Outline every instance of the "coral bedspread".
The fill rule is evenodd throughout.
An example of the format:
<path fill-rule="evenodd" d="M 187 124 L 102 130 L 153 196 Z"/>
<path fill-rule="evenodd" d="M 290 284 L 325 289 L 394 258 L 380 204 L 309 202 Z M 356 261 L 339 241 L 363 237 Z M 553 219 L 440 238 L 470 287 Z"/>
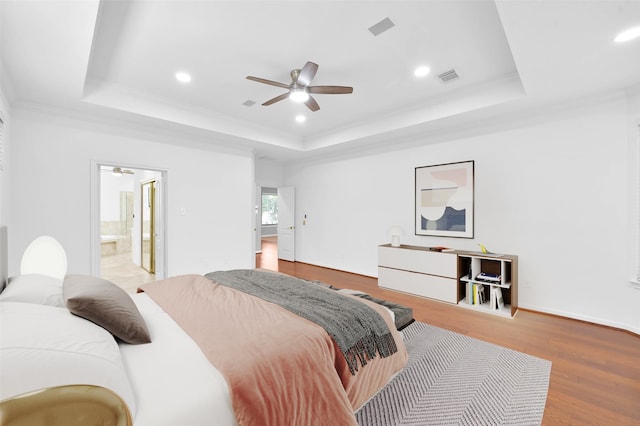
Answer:
<path fill-rule="evenodd" d="M 228 287 L 220 285 L 201 275 L 184 275 L 146 284 L 141 288 L 176 321 L 199 346 L 211 363 L 224 375 L 230 390 L 234 411 L 239 425 L 356 425 L 353 412 L 388 382 L 391 377 L 403 368 L 407 360 L 407 354 L 401 335 L 395 329 L 393 321 L 383 307 L 369 301 L 357 299 L 369 305 L 383 316 L 394 336 L 399 351 L 385 358 L 376 357 L 356 374 L 352 375 L 340 350 L 323 328 L 276 305 Z"/>

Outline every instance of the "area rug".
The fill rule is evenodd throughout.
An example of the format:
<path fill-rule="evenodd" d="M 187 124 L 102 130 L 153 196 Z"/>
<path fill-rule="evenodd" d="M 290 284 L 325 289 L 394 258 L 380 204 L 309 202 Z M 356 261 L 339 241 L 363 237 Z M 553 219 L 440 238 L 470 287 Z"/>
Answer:
<path fill-rule="evenodd" d="M 495 425 L 540 425 L 543 417 L 552 362 L 423 323 L 415 322 L 403 330 L 409 356 L 407 367 L 360 409 L 356 413 L 356 418 L 360 426 Z"/>

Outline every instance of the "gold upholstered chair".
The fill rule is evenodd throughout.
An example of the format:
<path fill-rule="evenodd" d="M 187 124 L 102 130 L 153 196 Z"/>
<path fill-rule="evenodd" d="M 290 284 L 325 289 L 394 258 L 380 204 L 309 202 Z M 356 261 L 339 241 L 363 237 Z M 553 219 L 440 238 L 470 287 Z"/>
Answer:
<path fill-rule="evenodd" d="M 132 426 L 132 421 L 129 410 L 125 402 L 115 393 L 107 388 L 89 385 L 67 385 L 38 390 L 6 399 L 0 402 L 0 425 L 7 426 Z"/>

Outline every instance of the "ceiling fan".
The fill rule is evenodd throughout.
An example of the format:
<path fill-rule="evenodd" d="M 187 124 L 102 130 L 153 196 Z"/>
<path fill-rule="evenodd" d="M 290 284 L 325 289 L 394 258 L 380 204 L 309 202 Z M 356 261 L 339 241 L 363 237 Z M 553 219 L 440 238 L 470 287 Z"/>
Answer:
<path fill-rule="evenodd" d="M 287 84 L 261 78 L 252 76 L 245 77 L 250 80 L 270 85 L 288 89 L 289 91 L 265 102 L 261 105 L 267 106 L 288 98 L 295 102 L 299 102 L 303 103 L 312 111 L 318 111 L 320 108 L 316 100 L 309 94 L 349 94 L 353 92 L 353 88 L 345 86 L 310 86 L 311 81 L 315 76 L 318 69 L 318 65 L 312 62 L 307 62 L 302 69 L 295 69 L 290 72 L 291 78 L 291 83 Z"/>

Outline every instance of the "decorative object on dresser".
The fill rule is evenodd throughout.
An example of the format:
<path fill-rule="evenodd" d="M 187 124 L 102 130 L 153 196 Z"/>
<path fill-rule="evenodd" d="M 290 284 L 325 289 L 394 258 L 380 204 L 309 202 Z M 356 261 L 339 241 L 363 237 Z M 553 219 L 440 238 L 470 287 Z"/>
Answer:
<path fill-rule="evenodd" d="M 474 238 L 474 161 L 461 162 L 419 167 L 415 167 L 415 234 L 418 235 Z"/>
<path fill-rule="evenodd" d="M 405 235 L 404 229 L 402 227 L 398 226 L 393 226 L 388 229 L 387 234 L 392 237 L 391 238 L 391 246 L 395 247 L 399 247 L 401 245 L 400 242 L 400 237 Z"/>
<path fill-rule="evenodd" d="M 463 307 L 510 318 L 514 316 L 518 307 L 517 288 L 518 273 L 517 264 L 518 257 L 513 255 L 484 253 L 445 249 L 439 252 L 432 247 L 425 247 L 405 245 L 394 247 L 389 244 L 378 246 L 378 285 L 382 287 L 459 305 Z"/>

